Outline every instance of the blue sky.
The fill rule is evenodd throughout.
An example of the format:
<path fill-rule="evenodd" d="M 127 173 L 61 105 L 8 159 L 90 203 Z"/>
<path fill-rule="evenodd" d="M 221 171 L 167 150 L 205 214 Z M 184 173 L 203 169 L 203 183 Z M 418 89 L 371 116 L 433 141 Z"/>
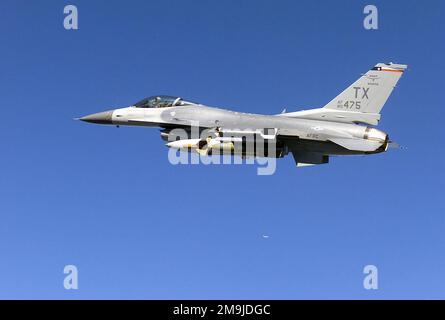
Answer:
<path fill-rule="evenodd" d="M 369 32 L 362 27 L 364 1 L 2 1 L 0 5 L 1 55 L 0 89 L 2 106 L 0 204 L 0 298 L 110 299 L 344 299 L 445 298 L 445 233 L 443 120 L 445 115 L 443 90 L 444 50 L 443 1 L 372 1 L 379 9 L 379 30 Z M 376 63 L 393 61 L 410 65 L 387 103 L 380 126 L 407 149 L 367 157 L 333 158 L 331 164 L 298 170 L 290 156 L 279 161 L 276 175 L 256 176 L 256 166 L 171 166 L 157 129 L 95 126 L 71 120 L 75 117 L 128 105 L 153 93 L 178 95 L 201 103 L 244 111 L 270 114 L 322 106 Z M 79 9 L 79 31 L 66 31 L 63 27 L 63 6 L 74 3 Z M 74 263 L 79 268 L 79 291 L 63 289 L 63 266 Z M 369 291 L 362 287 L 364 265 L 375 264 L 379 270 L 379 290 Z"/>

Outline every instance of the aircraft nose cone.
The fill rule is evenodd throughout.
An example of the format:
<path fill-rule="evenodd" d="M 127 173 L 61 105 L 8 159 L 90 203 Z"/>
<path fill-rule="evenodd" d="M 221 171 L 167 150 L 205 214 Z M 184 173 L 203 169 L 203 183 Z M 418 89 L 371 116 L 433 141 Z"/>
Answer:
<path fill-rule="evenodd" d="M 91 123 L 102 124 L 112 124 L 112 115 L 114 110 L 109 110 L 111 111 L 107 111 L 93 114 L 82 117 L 79 120 Z"/>

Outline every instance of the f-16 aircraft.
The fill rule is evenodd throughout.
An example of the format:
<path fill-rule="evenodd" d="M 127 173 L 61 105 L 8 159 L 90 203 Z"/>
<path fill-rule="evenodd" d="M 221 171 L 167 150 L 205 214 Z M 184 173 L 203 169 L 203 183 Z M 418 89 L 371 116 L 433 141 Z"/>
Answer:
<path fill-rule="evenodd" d="M 238 155 L 243 157 L 260 156 L 281 158 L 290 153 L 294 156 L 297 166 L 313 165 L 328 163 L 330 156 L 375 154 L 387 151 L 390 142 L 388 134 L 375 128 L 381 118 L 381 111 L 401 76 L 406 69 L 407 65 L 391 63 L 378 63 L 356 81 L 323 107 L 308 110 L 270 115 L 251 114 L 212 107 L 189 101 L 179 97 L 161 95 L 148 97 L 128 107 L 97 113 L 80 118 L 82 121 L 100 124 L 156 127 L 161 128 L 161 136 L 170 148 L 197 152 L 202 155 L 209 155 L 216 150 L 230 151 L 232 155 Z M 267 152 L 265 148 L 246 148 L 246 136 L 250 133 L 261 138 L 266 144 L 274 146 L 273 152 Z M 171 132 L 179 128 L 185 130 L 190 134 L 180 139 Z M 197 138 L 190 135 L 194 128 L 198 128 L 200 134 Z"/>

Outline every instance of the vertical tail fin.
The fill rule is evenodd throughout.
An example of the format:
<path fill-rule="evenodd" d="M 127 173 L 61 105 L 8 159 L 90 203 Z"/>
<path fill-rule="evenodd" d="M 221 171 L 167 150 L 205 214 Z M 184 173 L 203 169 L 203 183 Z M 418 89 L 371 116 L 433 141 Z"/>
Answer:
<path fill-rule="evenodd" d="M 380 113 L 383 107 L 393 90 L 404 71 L 407 69 L 407 65 L 390 63 L 379 63 L 322 108 L 313 109 L 280 114 L 280 116 L 331 121 L 351 123 L 365 123 L 373 125 L 377 125 L 381 117 Z"/>
<path fill-rule="evenodd" d="M 342 111 L 361 113 L 369 113 L 378 116 L 377 122 L 380 118 L 380 112 L 407 66 L 407 65 L 388 63 L 378 63 L 376 66 L 363 75 L 355 82 L 327 104 L 324 108 Z"/>

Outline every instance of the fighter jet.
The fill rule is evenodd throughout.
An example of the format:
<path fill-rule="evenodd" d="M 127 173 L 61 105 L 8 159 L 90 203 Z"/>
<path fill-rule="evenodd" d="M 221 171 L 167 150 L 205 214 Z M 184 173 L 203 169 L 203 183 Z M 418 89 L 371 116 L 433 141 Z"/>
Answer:
<path fill-rule="evenodd" d="M 365 155 L 386 152 L 390 143 L 388 134 L 375 128 L 381 118 L 381 112 L 383 107 L 403 73 L 407 69 L 407 65 L 391 63 L 378 63 L 323 107 L 307 110 L 269 115 L 251 114 L 213 107 L 186 100 L 180 97 L 160 95 L 148 97 L 127 107 L 93 114 L 79 119 L 91 123 L 121 126 L 136 126 L 157 127 L 161 129 L 161 136 L 169 148 L 196 152 L 204 156 L 220 150 L 244 157 L 254 157 L 258 156 L 280 158 L 292 153 L 297 166 L 315 165 L 328 163 L 331 156 L 355 155 Z M 249 141 L 263 140 L 264 144 L 262 148 L 255 145 L 252 149 L 248 147 Z M 188 136 L 179 136 L 174 133 L 177 128 L 186 132 Z M 193 137 L 194 128 L 200 134 Z M 273 145 L 273 152 L 268 151 Z"/>

